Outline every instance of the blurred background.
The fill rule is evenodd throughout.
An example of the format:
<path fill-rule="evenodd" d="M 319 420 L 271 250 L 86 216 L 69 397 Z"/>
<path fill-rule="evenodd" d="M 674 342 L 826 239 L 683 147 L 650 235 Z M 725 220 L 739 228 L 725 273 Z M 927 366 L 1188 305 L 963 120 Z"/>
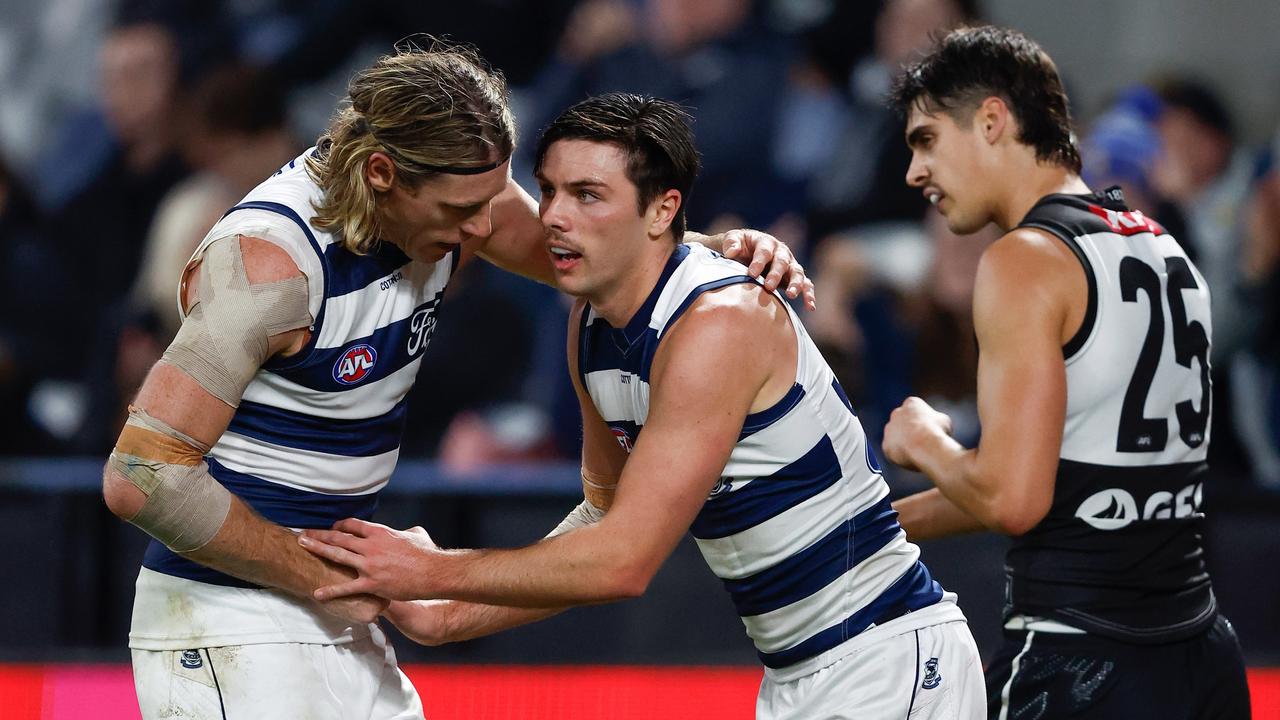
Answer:
<path fill-rule="evenodd" d="M 1182 0 L 477 0 L 461 3 L 332 0 L 6 0 L 0 8 L 0 471 L 0 662 L 38 674 L 42 663 L 122 663 L 142 533 L 110 517 L 99 497 L 100 469 L 123 421 L 126 403 L 176 331 L 176 276 L 207 228 L 246 192 L 314 141 L 344 93 L 349 75 L 409 35 L 427 33 L 473 44 L 508 78 L 521 135 L 513 172 L 532 191 L 529 156 L 539 130 L 561 110 L 589 94 L 622 89 L 677 99 L 692 108 L 705 169 L 689 200 L 690 227 L 709 232 L 742 226 L 768 230 L 794 247 L 817 282 L 820 310 L 803 316 L 876 441 L 890 410 L 912 393 L 951 414 L 961 441 L 976 442 L 975 353 L 970 307 L 976 260 L 995 232 L 956 238 L 903 180 L 908 160 L 900 123 L 881 103 L 896 70 L 927 47 L 931 34 L 963 22 L 995 22 L 1027 31 L 1055 58 L 1073 100 L 1087 181 L 1096 189 L 1119 183 L 1134 207 L 1158 219 L 1180 239 L 1211 285 L 1214 299 L 1212 481 L 1207 488 L 1209 568 L 1252 667 L 1280 666 L 1280 271 L 1280 3 Z M 385 494 L 378 519 L 399 527 L 422 523 L 446 546 L 515 546 L 540 538 L 576 502 L 579 423 L 564 364 L 566 304 L 558 294 L 476 262 L 455 279 L 415 394 L 397 476 Z M 431 664 L 710 665 L 742 668 L 750 713 L 755 656 L 725 594 L 687 542 L 641 600 L 573 611 L 541 625 L 462 645 L 430 649 L 399 642 L 401 660 Z M 986 656 L 998 642 L 1004 541 L 992 535 L 925 544 L 924 559 L 948 588 L 957 591 Z M 924 488 L 919 476 L 885 471 L 896 495 Z M 16 706 L 0 669 L 0 718 Z"/>

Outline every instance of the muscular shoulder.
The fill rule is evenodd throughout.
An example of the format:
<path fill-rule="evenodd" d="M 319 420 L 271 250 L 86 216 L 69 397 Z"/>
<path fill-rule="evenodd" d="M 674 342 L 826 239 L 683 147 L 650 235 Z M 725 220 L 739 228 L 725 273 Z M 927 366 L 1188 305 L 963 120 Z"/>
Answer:
<path fill-rule="evenodd" d="M 757 285 L 743 283 L 704 293 L 665 331 L 654 361 L 654 376 L 662 376 L 666 368 L 675 366 L 702 369 L 719 368 L 720 372 L 730 372 L 751 386 L 763 382 L 792 350 L 795 344 L 786 311 L 775 297 Z"/>
<path fill-rule="evenodd" d="M 204 253 L 228 251 L 239 254 L 247 282 L 252 286 L 304 277 L 304 274 L 286 250 L 271 241 L 251 236 L 237 235 L 216 240 L 205 249 Z M 203 260 L 203 256 L 186 268 L 183 281 L 184 307 L 189 307 L 199 291 L 200 275 L 197 271 Z"/>
<path fill-rule="evenodd" d="M 984 252 L 979 271 L 1017 276 L 1026 273 L 1036 274 L 1056 272 L 1079 263 L 1063 241 L 1046 231 L 1034 228 L 1016 228 L 995 242 Z"/>
<path fill-rule="evenodd" d="M 264 239 L 248 236 L 239 236 L 239 242 L 249 284 L 258 284 L 303 277 L 303 272 L 285 250 L 275 243 Z"/>
<path fill-rule="evenodd" d="M 1073 321 L 1078 325 L 1078 317 L 1087 299 L 1087 281 L 1080 263 L 1065 243 L 1048 232 L 1032 228 L 1017 228 L 993 243 L 984 253 L 978 265 L 974 301 L 975 326 L 981 336 L 984 326 L 998 325 L 1001 319 L 1016 323 L 1033 322 L 1060 331 Z"/>
<path fill-rule="evenodd" d="M 787 328 L 787 313 L 778 300 L 770 293 L 754 283 L 739 283 L 701 294 L 668 331 L 669 334 L 683 326 L 695 328 L 701 333 L 737 335 L 761 341 L 767 338 L 771 328 L 776 328 L 775 333 Z"/>

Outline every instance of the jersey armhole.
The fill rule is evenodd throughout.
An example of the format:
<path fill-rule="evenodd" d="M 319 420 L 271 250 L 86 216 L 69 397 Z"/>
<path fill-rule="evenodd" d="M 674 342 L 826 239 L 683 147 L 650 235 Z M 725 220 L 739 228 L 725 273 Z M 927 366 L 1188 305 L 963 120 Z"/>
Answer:
<path fill-rule="evenodd" d="M 1038 220 L 1023 223 L 1018 227 L 1030 227 L 1048 232 L 1064 242 L 1081 264 L 1087 281 L 1087 307 L 1079 328 L 1062 348 L 1064 360 L 1068 362 L 1082 349 L 1091 335 L 1096 323 L 1098 300 L 1097 282 L 1090 260 L 1076 241 L 1072 232 L 1062 224 L 1044 220 Z"/>

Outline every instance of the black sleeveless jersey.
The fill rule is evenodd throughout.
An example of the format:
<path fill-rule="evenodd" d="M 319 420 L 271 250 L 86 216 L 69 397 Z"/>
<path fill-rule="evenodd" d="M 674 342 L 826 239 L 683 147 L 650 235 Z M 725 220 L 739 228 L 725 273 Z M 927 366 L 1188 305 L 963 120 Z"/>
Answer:
<path fill-rule="evenodd" d="M 1165 642 L 1190 636 L 1210 626 L 1218 610 L 1203 560 L 1201 503 L 1210 425 L 1210 304 L 1207 284 L 1176 241 L 1155 222 L 1126 208 L 1118 187 L 1099 195 L 1049 195 L 1038 202 L 1019 225 L 1051 232 L 1070 247 L 1083 265 L 1089 285 L 1088 310 L 1079 331 L 1066 346 L 1067 411 L 1053 501 L 1049 514 L 1030 532 L 1014 539 L 1007 557 L 1006 613 L 1053 618 L 1093 633 L 1129 642 Z"/>

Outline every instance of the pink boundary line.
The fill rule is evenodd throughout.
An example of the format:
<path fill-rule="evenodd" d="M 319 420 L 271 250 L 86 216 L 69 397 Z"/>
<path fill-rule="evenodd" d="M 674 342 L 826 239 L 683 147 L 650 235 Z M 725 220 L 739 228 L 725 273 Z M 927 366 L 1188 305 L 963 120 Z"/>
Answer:
<path fill-rule="evenodd" d="M 431 720 L 451 720 L 455 718 L 591 718 L 595 720 L 628 720 L 653 717 L 697 717 L 707 720 L 751 717 L 761 673 L 757 668 L 719 667 L 559 666 L 461 666 L 409 665 L 404 668 L 424 698 Z M 140 720 L 129 666 L 123 665 L 0 665 L 0 715 L 6 720 Z M 1262 720 L 1280 718 L 1280 667 L 1249 670 L 1255 718 Z"/>

